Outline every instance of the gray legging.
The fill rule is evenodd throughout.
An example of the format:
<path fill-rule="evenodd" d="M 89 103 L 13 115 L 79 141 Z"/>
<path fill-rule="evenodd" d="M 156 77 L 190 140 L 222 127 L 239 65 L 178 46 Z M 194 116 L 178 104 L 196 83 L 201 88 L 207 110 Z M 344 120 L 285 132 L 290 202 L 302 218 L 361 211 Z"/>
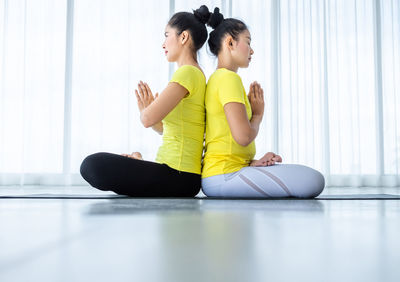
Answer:
<path fill-rule="evenodd" d="M 272 166 L 260 167 L 245 167 L 236 172 L 208 177 L 202 179 L 202 190 L 205 195 L 216 197 L 259 197 L 264 198 L 285 197 L 312 198 L 318 196 L 324 188 L 325 182 L 323 175 L 316 170 L 306 166 L 293 164 L 276 164 Z"/>

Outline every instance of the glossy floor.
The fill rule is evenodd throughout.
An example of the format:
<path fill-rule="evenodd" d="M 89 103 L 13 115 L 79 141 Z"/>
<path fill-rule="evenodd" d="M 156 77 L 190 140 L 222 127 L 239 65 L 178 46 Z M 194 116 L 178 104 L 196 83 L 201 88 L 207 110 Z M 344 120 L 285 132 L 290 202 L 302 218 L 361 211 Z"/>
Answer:
<path fill-rule="evenodd" d="M 400 200 L 221 200 L 199 199 L 0 199 L 0 281 L 97 281 L 299 281 L 400 281 Z M 28 187 L 24 188 L 0 187 L 0 194 L 63 193 L 99 194 L 103 193 L 87 187 Z M 325 194 L 385 193 L 400 195 L 400 189 L 336 188 L 326 188 Z"/>

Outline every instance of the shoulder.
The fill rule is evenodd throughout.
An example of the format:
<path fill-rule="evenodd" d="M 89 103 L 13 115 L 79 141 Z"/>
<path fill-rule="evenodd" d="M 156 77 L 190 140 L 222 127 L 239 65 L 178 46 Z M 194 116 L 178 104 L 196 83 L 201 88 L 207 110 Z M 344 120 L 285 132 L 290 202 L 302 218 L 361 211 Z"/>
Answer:
<path fill-rule="evenodd" d="M 217 69 L 212 75 L 215 79 L 222 80 L 235 81 L 242 82 L 241 77 L 235 72 L 228 70 L 224 68 L 220 68 L 222 69 Z"/>
<path fill-rule="evenodd" d="M 218 97 L 218 101 L 223 105 L 230 102 L 236 102 L 244 104 L 245 102 L 245 94 L 241 78 L 238 74 L 232 71 L 225 69 L 217 69 L 211 76 L 207 85 L 207 89 L 215 101 L 216 101 L 215 97 Z"/>
<path fill-rule="evenodd" d="M 174 82 L 179 84 L 183 87 L 191 94 L 199 90 L 204 91 L 205 91 L 206 84 L 206 80 L 201 70 L 198 68 L 194 66 L 190 65 L 185 65 L 178 68 L 173 75 L 170 81 L 170 82 Z"/>
<path fill-rule="evenodd" d="M 182 75 L 199 76 L 203 76 L 203 75 L 202 71 L 198 68 L 192 65 L 184 65 L 180 67 L 174 72 L 174 75 Z"/>
<path fill-rule="evenodd" d="M 241 77 L 236 73 L 232 71 L 223 68 L 221 69 L 217 69 L 210 77 L 209 81 L 213 84 L 217 84 L 222 87 L 226 85 L 239 87 L 239 86 L 243 85 Z"/>

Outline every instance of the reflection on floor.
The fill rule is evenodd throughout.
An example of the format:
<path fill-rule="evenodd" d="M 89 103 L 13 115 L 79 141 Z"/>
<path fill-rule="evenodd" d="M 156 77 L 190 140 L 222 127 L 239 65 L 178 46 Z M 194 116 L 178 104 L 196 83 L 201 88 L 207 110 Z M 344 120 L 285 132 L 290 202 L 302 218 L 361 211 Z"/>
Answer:
<path fill-rule="evenodd" d="M 189 281 L 380 281 L 400 281 L 400 200 L 218 200 L 196 199 L 0 199 L 0 282 L 23 281 Z M 0 187 L 0 195 L 44 193 L 92 194 L 96 195 L 105 193 L 86 187 Z M 387 194 L 400 195 L 400 188 L 327 188 L 323 194 Z"/>

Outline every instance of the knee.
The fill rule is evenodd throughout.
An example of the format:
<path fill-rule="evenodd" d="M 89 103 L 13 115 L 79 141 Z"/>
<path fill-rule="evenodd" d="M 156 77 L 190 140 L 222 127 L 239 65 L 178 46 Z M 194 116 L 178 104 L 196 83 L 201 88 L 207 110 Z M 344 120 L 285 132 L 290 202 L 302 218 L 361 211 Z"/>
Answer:
<path fill-rule="evenodd" d="M 294 196 L 301 198 L 314 198 L 321 194 L 325 186 L 325 179 L 323 175 L 318 171 L 314 169 L 307 167 L 307 168 L 306 172 L 304 169 L 302 178 L 303 180 L 301 184 L 304 188 L 297 191 L 300 193 Z"/>
<path fill-rule="evenodd" d="M 314 170 L 311 180 L 311 185 L 310 193 L 309 197 L 312 198 L 316 197 L 321 194 L 323 190 L 325 187 L 325 179 L 322 173 L 316 170 Z"/>
<path fill-rule="evenodd" d="M 100 178 L 102 174 L 101 169 L 101 162 L 99 156 L 100 158 L 101 153 L 96 153 L 86 157 L 82 162 L 80 168 L 80 173 L 81 175 L 90 185 L 94 187 L 99 188 L 100 184 L 99 186 Z"/>
<path fill-rule="evenodd" d="M 83 160 L 80 166 L 80 173 L 82 177 L 86 180 L 88 180 L 92 174 L 91 172 L 95 162 L 93 162 L 93 155 L 89 155 Z"/>

